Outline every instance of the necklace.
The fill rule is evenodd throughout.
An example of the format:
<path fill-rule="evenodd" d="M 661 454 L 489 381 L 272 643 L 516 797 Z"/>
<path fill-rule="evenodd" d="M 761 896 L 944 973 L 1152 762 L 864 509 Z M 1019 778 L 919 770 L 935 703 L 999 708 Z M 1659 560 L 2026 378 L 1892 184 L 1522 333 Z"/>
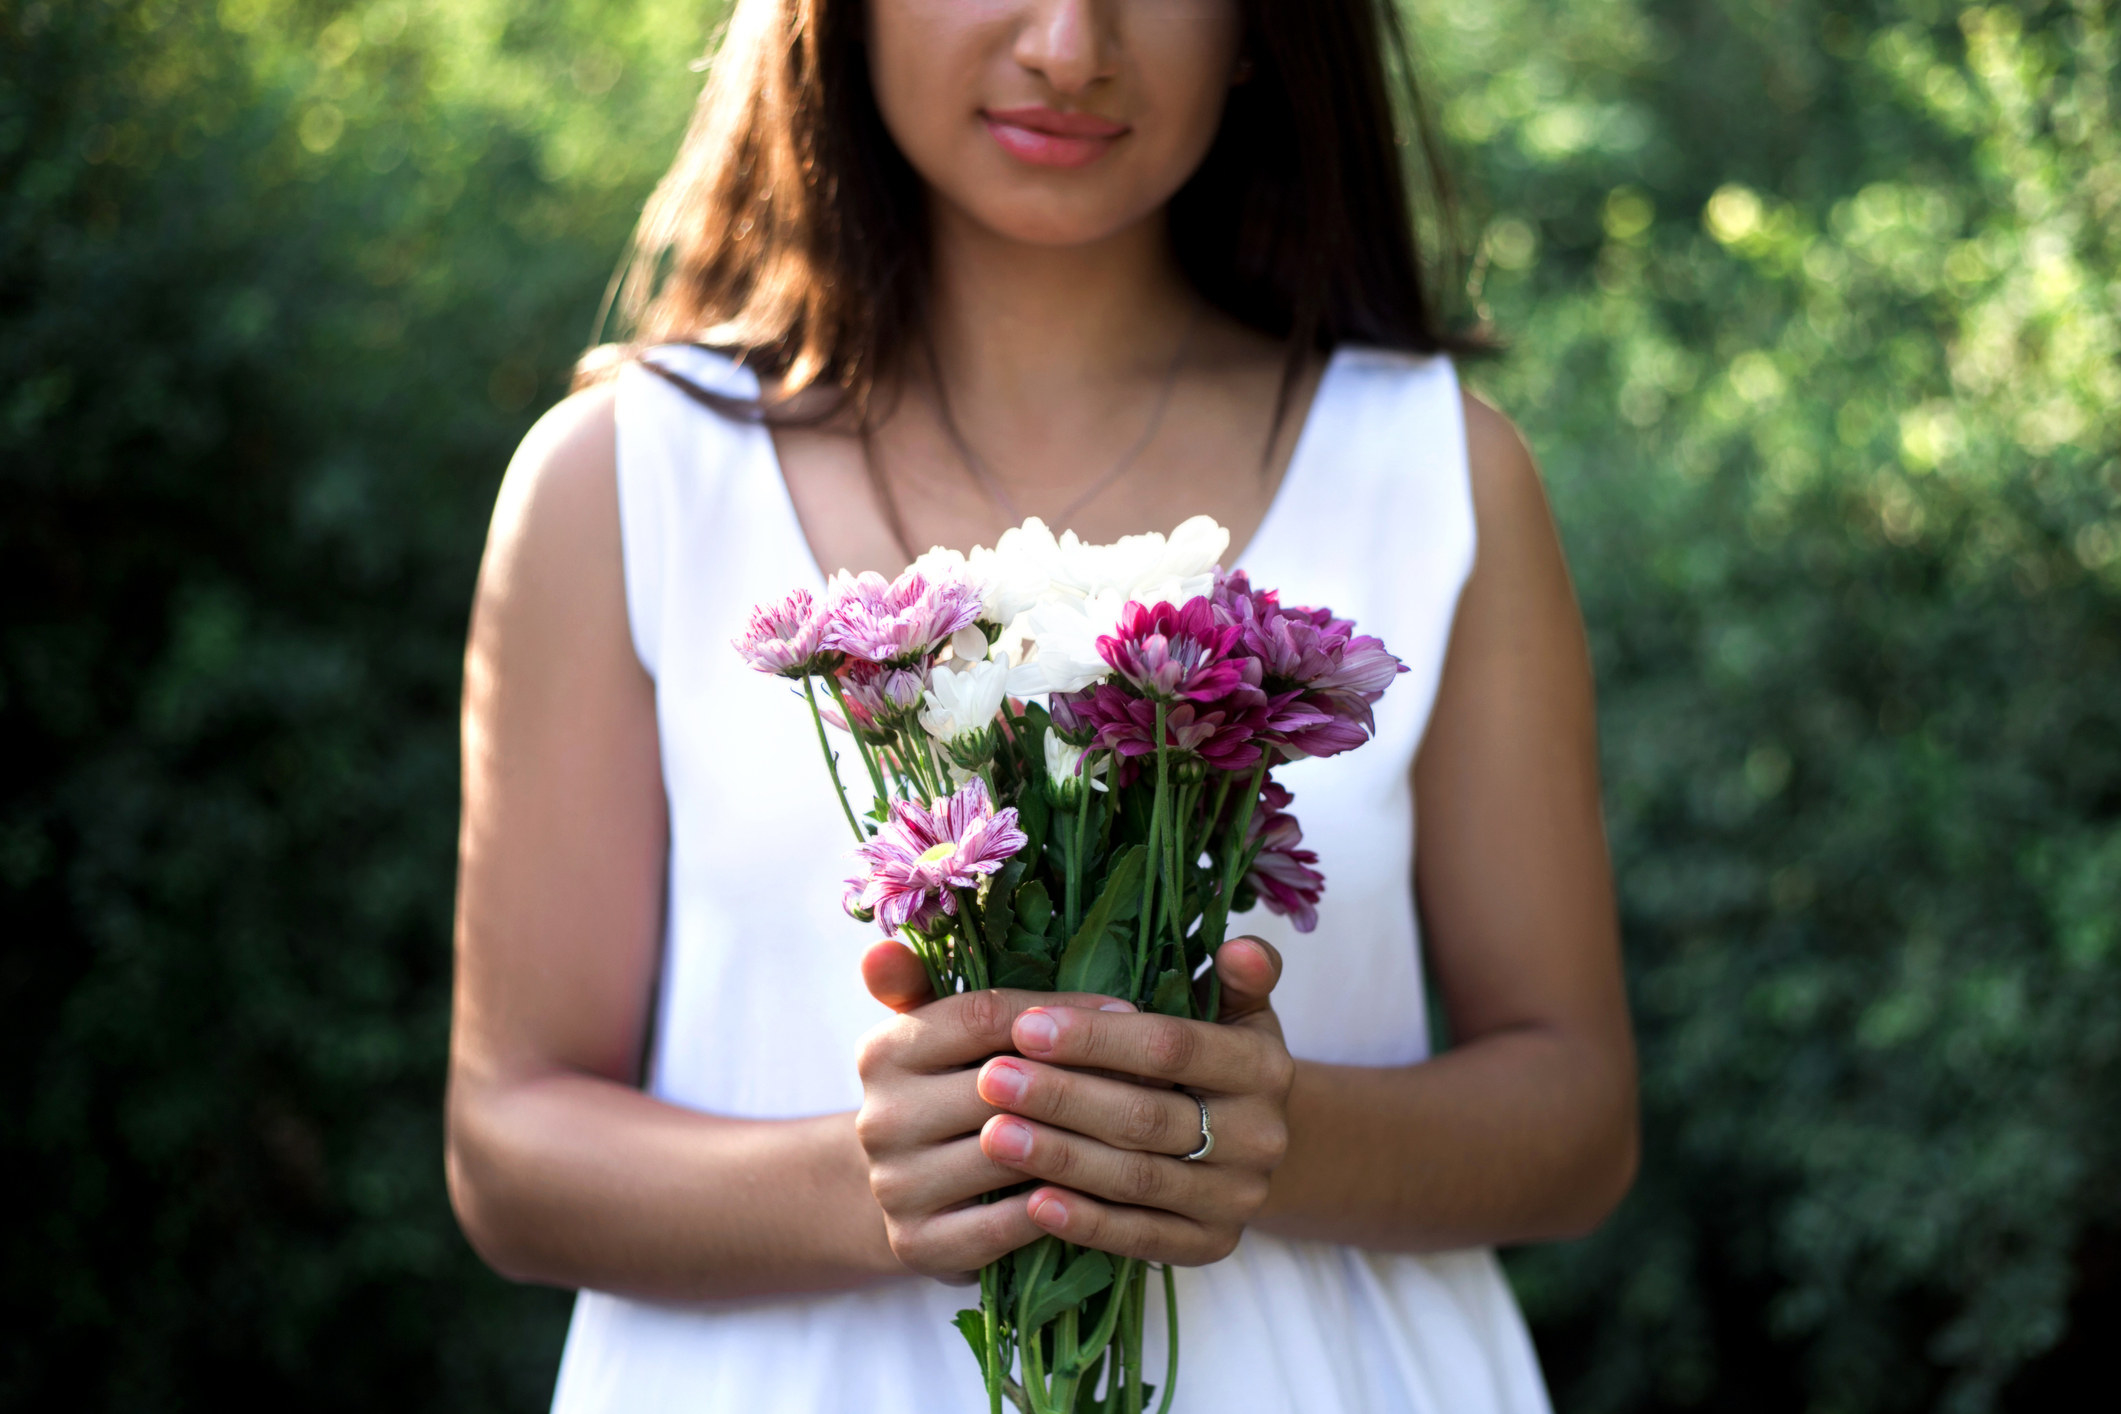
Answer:
<path fill-rule="evenodd" d="M 1198 319 L 1198 307 L 1189 316 L 1147 422 L 1138 438 L 1126 448 L 1111 467 L 1057 512 L 1053 519 L 1059 528 L 1066 529 L 1070 518 L 1125 475 L 1158 432 L 1170 404 Z M 952 415 L 942 378 L 930 348 L 930 363 L 939 419 L 955 451 L 980 486 L 1002 512 L 1011 526 L 1021 524 L 1025 517 L 987 463 L 970 447 Z"/>

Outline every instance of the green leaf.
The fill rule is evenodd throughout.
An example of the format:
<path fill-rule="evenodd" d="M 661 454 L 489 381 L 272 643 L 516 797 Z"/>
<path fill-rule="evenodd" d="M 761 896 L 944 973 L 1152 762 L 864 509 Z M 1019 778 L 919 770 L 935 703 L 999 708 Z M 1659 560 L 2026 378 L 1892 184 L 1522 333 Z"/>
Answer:
<path fill-rule="evenodd" d="M 1141 902 L 1140 879 L 1137 874 L 1133 884 L 1116 903 L 1108 921 L 1114 925 L 1124 924 L 1138 918 Z M 1135 846 L 1138 851 L 1143 846 Z"/>
<path fill-rule="evenodd" d="M 1105 1350 L 1100 1350 L 1084 1371 L 1078 1385 L 1073 1414 L 1100 1414 L 1106 1402 L 1094 1392 L 1104 1365 L 1106 1354 Z"/>
<path fill-rule="evenodd" d="M 1051 962 L 1057 960 L 1063 939 L 1055 935 L 1034 935 L 1019 928 L 1012 931 L 1009 941 L 1009 950 L 1019 952 Z"/>
<path fill-rule="evenodd" d="M 1061 957 L 1056 986 L 1058 990 L 1099 992 L 1118 996 L 1128 984 L 1131 970 L 1125 948 L 1111 929 L 1123 904 L 1132 904 L 1137 911 L 1147 849 L 1137 844 L 1119 855 L 1105 877 L 1104 886 Z"/>
<path fill-rule="evenodd" d="M 1052 959 L 1021 951 L 1002 949 L 991 954 L 992 980 L 994 986 L 1036 991 L 1055 991 L 1056 965 Z"/>
<path fill-rule="evenodd" d="M 1187 1016 L 1191 1014 L 1192 992 L 1188 977 L 1181 969 L 1170 968 L 1163 971 L 1158 978 L 1150 998 L 1148 1010 L 1170 1016 Z"/>
<path fill-rule="evenodd" d="M 1023 884 L 1016 892 L 1014 899 L 1015 912 L 1020 926 L 1031 934 L 1045 934 L 1054 911 L 1045 883 L 1035 879 Z"/>
<path fill-rule="evenodd" d="M 982 1369 L 986 1369 L 988 1358 L 984 1315 L 979 1309 L 965 1309 L 958 1312 L 953 1319 L 953 1323 L 965 1337 Z"/>
<path fill-rule="evenodd" d="M 1023 774 L 1031 789 L 1041 791 L 1047 780 L 1043 739 L 1050 726 L 1050 717 L 1045 708 L 1034 703 L 1027 705 L 1020 715 L 1022 748 L 1018 755 L 1023 764 Z"/>
<path fill-rule="evenodd" d="M 1005 946 L 1013 925 L 1016 909 L 1015 898 L 1017 885 L 1028 865 L 1028 860 L 1021 855 L 1008 861 L 996 874 L 988 889 L 983 909 L 982 925 L 990 949 L 999 950 Z"/>
<path fill-rule="evenodd" d="M 1017 857 L 1027 862 L 1039 860 L 1048 835 L 1050 811 L 1043 788 L 1038 782 L 1032 781 L 1020 792 L 1015 803 L 1019 813 L 1018 824 L 1027 837 L 1027 844 Z"/>
<path fill-rule="evenodd" d="M 1015 1250 L 1010 1259 L 1014 1290 L 1020 1294 L 1028 1283 L 1036 1284 L 1039 1278 L 1059 1257 L 1062 1245 L 1057 1237 L 1046 1235 Z"/>
<path fill-rule="evenodd" d="M 1092 1250 L 1081 1252 L 1058 1277 L 1040 1283 L 1035 1291 L 1027 1317 L 1027 1331 L 1035 1331 L 1068 1309 L 1075 1307 L 1109 1286 L 1113 1282 L 1114 1273 L 1111 1261 L 1104 1253 Z"/>
<path fill-rule="evenodd" d="M 1085 992 L 1121 997 L 1126 994 L 1131 978 L 1130 957 L 1122 935 L 1108 928 L 1087 941 L 1079 935 L 1062 956 L 1056 975 L 1054 990 L 1064 992 Z"/>

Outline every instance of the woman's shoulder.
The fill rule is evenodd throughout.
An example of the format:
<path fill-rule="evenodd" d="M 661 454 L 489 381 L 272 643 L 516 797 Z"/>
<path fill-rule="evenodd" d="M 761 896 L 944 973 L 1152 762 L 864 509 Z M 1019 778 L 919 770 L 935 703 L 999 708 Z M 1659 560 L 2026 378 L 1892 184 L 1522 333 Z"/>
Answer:
<path fill-rule="evenodd" d="M 535 581 L 573 578 L 596 572 L 617 547 L 615 386 L 608 381 L 574 392 L 540 417 L 523 438 L 503 477 L 490 526 L 480 586 L 480 598 L 515 599 Z"/>
<path fill-rule="evenodd" d="M 1550 514 L 1542 480 L 1533 454 L 1520 429 L 1506 414 L 1474 391 L 1460 386 L 1457 396 L 1463 420 L 1468 478 L 1476 521 L 1485 540 L 1499 529 L 1515 530 L 1548 525 Z"/>
<path fill-rule="evenodd" d="M 546 507 L 582 509 L 584 501 L 609 498 L 615 467 L 618 388 L 614 382 L 604 382 L 575 391 L 539 417 L 519 445 L 504 476 L 495 519 L 541 515 Z"/>

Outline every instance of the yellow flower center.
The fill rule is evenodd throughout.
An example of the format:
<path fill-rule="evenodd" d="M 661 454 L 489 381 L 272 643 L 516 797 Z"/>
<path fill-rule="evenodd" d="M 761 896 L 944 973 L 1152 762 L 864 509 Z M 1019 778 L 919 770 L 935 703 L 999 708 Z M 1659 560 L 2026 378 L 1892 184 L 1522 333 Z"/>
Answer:
<path fill-rule="evenodd" d="M 957 852 L 958 846 L 955 841 L 943 841 L 929 848 L 919 856 L 918 861 L 921 865 L 931 865 L 950 859 Z"/>

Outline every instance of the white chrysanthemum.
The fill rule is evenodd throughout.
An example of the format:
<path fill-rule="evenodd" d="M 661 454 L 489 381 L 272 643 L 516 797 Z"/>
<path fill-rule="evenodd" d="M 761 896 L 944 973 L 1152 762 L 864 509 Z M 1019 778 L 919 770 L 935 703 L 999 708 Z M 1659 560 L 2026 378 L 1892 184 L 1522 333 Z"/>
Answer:
<path fill-rule="evenodd" d="M 1005 662 L 973 661 L 956 668 L 946 664 L 935 667 L 924 695 L 926 706 L 919 714 L 920 725 L 932 736 L 945 744 L 988 727 L 1000 712 L 1011 672 Z"/>
<path fill-rule="evenodd" d="M 1128 601 L 1182 603 L 1212 590 L 1215 570 L 1229 543 L 1228 532 L 1204 514 L 1184 521 L 1168 536 L 1152 533 L 1127 537 L 1108 545 L 1085 544 L 1071 530 L 1058 537 L 1035 516 L 1003 534 L 993 549 L 975 548 L 968 556 L 939 546 L 914 563 L 930 577 L 960 576 L 980 585 L 983 620 L 1003 629 L 989 650 L 995 661 L 1010 664 L 1007 691 L 1022 697 L 1078 690 L 1103 680 L 1111 670 L 1097 652 L 1096 640 L 1115 631 L 1120 611 Z"/>
<path fill-rule="evenodd" d="M 1104 680 L 1113 670 L 1097 651 L 1097 638 L 1113 633 L 1126 600 L 1119 594 L 1108 592 L 1089 598 L 1055 595 L 1035 606 L 1015 627 L 1032 646 L 1011 671 L 1008 690 L 1021 697 L 1058 692 L 1073 692 Z"/>
<path fill-rule="evenodd" d="M 1006 627 L 1046 595 L 1061 561 L 1060 546 L 1043 522 L 1035 517 L 1003 533 L 995 547 L 976 546 L 968 555 L 939 545 L 916 559 L 913 566 L 934 580 L 948 576 L 968 579 L 980 586 L 984 621 Z"/>
<path fill-rule="evenodd" d="M 1122 604 L 1130 600 L 1152 603 L 1162 600 L 1178 604 L 1212 590 L 1215 568 L 1228 545 L 1229 533 L 1205 514 L 1183 522 L 1167 537 L 1153 533 L 1125 537 L 1109 545 L 1084 545 L 1069 531 L 1058 541 L 1059 563 L 1052 576 L 1054 590 L 1091 599 L 1115 594 Z"/>
<path fill-rule="evenodd" d="M 991 552 L 975 552 L 986 592 L 984 602 L 989 621 L 1006 627 L 1049 595 L 1062 561 L 1062 549 L 1049 528 L 1036 516 L 1003 534 Z"/>

